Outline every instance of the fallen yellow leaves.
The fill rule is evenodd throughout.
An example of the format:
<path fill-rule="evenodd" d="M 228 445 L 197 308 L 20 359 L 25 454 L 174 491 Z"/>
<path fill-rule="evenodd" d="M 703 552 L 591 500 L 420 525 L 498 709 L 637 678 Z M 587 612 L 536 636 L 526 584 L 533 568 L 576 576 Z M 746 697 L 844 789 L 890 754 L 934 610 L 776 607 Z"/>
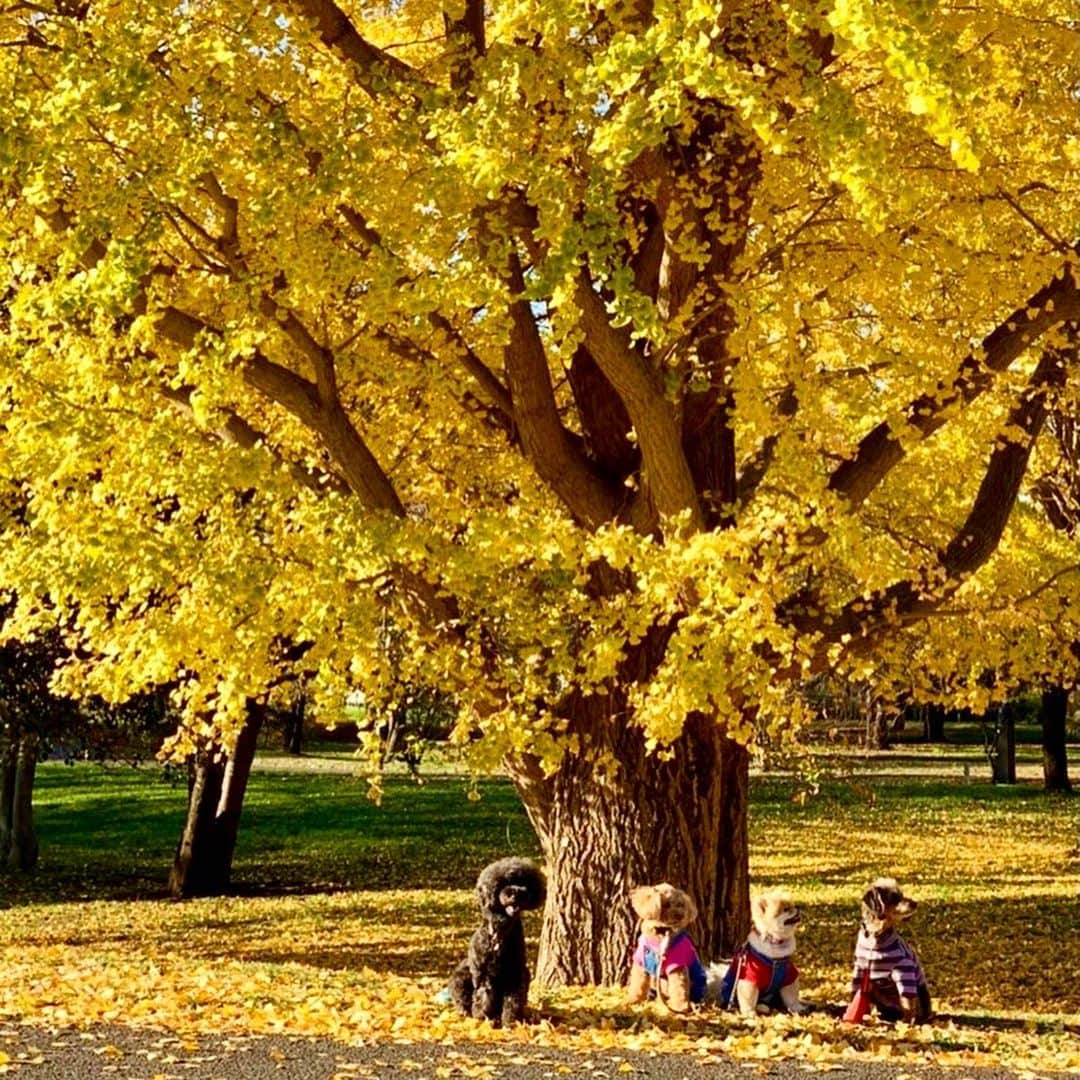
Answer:
<path fill-rule="evenodd" d="M 28 904 L 0 911 L 0 1017 L 58 1025 L 110 1023 L 160 1027 L 181 1034 L 196 1053 L 198 1037 L 231 1034 L 321 1035 L 346 1043 L 478 1044 L 513 1057 L 529 1046 L 608 1055 L 680 1053 L 706 1065 L 722 1055 L 744 1059 L 752 1069 L 774 1058 L 796 1059 L 815 1072 L 858 1061 L 886 1060 L 903 1066 L 1003 1064 L 1032 1072 L 1080 1069 L 1080 946 L 1075 939 L 1075 880 L 1065 872 L 1072 832 L 1041 808 L 1027 815 L 1015 804 L 990 845 L 997 812 L 986 808 L 902 822 L 865 805 L 838 826 L 835 813 L 812 815 L 777 843 L 754 842 L 755 880 L 789 884 L 807 912 L 798 952 L 805 997 L 817 1009 L 806 1017 L 772 1016 L 747 1020 L 710 1008 L 682 1021 L 654 1006 L 627 1007 L 620 988 L 533 990 L 536 1023 L 503 1031 L 461 1016 L 435 999 L 472 930 L 472 900 L 469 891 L 403 890 L 304 896 L 211 899 L 178 904 L 161 901 Z M 939 1018 L 932 1025 L 844 1027 L 829 1009 L 846 1000 L 859 886 L 877 870 L 866 863 L 865 851 L 885 851 L 921 905 L 909 932 L 926 962 Z M 633 1067 L 621 1057 L 618 1071 L 629 1074 Z"/>
<path fill-rule="evenodd" d="M 701 1056 L 728 1055 L 752 1061 L 795 1057 L 818 1069 L 848 1059 L 881 1059 L 964 1066 L 996 1062 L 1034 1069 L 1080 1069 L 1080 1045 L 1074 1018 L 1036 1018 L 1030 1013 L 1009 1012 L 922 1027 L 874 1025 L 851 1029 L 822 1011 L 805 1017 L 772 1016 L 745 1021 L 729 1013 L 706 1009 L 687 1021 L 673 1019 L 655 1007 L 627 1008 L 619 988 L 579 988 L 533 994 L 541 1018 L 534 1024 L 502 1031 L 463 1017 L 434 1001 L 443 979 L 433 974 L 404 974 L 344 963 L 369 949 L 370 959 L 392 950 L 399 969 L 424 964 L 431 948 L 433 896 L 419 892 L 247 900 L 219 899 L 178 905 L 164 902 L 69 904 L 25 907 L 0 913 L 0 932 L 10 943 L 0 950 L 0 1016 L 52 1024 L 122 1023 L 157 1026 L 193 1036 L 226 1032 L 322 1035 L 350 1043 L 384 1041 L 539 1045 L 586 1052 L 605 1051 L 680 1052 Z M 438 894 L 438 902 L 459 930 L 446 934 L 448 969 L 455 937 L 465 937 L 469 894 Z M 846 977 L 838 971 L 816 985 L 808 979 L 811 1002 L 842 1001 Z M 1043 899 L 1066 898 L 1064 885 Z M 955 1005 L 943 999 L 939 1010 L 951 1014 Z M 829 945 L 819 926 L 817 948 Z M 340 949 L 334 968 L 323 963 Z"/>

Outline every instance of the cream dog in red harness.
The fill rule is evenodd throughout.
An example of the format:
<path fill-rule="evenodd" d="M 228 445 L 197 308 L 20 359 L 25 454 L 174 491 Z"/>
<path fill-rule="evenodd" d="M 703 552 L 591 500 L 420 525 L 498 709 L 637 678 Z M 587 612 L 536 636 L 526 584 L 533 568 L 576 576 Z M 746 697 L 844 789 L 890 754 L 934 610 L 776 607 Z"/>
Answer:
<path fill-rule="evenodd" d="M 799 973 L 792 959 L 795 949 L 795 935 L 802 913 L 784 890 L 772 890 L 754 898 L 751 905 L 752 920 L 754 924 L 747 941 L 735 955 L 721 979 L 717 996 L 723 1006 L 737 1002 L 740 1013 L 749 1016 L 755 1014 L 759 1004 L 783 1008 L 790 1013 L 797 1014 L 805 1010 L 799 999 Z"/>

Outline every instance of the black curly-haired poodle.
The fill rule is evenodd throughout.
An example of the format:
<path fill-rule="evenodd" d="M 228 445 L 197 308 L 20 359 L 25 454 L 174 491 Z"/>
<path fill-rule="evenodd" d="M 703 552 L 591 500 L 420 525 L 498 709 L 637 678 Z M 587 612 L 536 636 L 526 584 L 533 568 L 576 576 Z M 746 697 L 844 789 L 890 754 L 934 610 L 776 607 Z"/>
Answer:
<path fill-rule="evenodd" d="M 477 879 L 476 894 L 484 921 L 472 936 L 467 956 L 452 974 L 449 987 L 452 1000 L 465 1015 L 506 1024 L 524 1019 L 530 978 L 520 912 L 538 908 L 545 902 L 546 882 L 541 870 L 530 861 L 517 858 L 505 858 L 486 866 Z"/>

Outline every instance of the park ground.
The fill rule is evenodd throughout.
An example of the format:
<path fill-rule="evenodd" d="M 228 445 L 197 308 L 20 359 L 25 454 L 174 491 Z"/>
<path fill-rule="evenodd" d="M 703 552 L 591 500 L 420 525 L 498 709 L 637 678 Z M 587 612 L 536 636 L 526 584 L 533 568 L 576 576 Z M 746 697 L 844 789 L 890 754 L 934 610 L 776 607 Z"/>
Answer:
<path fill-rule="evenodd" d="M 184 811 L 185 784 L 151 767 L 44 764 L 36 805 L 43 858 L 35 876 L 0 882 L 0 1071 L 53 1076 L 245 1076 L 262 1061 L 265 1075 L 344 1077 L 382 1071 L 428 1075 L 705 1075 L 699 1066 L 791 1075 L 810 1068 L 899 1078 L 939 1070 L 1005 1069 L 1020 1076 L 1080 1071 L 1080 799 L 1045 796 L 1038 787 L 1033 748 L 1021 748 L 1019 785 L 994 788 L 974 747 L 908 749 L 857 759 L 830 758 L 816 794 L 797 776 L 756 776 L 752 794 L 752 874 L 755 885 L 787 885 L 806 910 L 798 952 L 809 1016 L 742 1019 L 710 1008 L 687 1023 L 653 1006 L 628 1007 L 617 988 L 536 991 L 534 1023 L 505 1031 L 456 1016 L 435 997 L 464 949 L 473 923 L 470 886 L 482 864 L 507 853 L 536 854 L 536 841 L 509 784 L 495 778 L 473 787 L 464 777 L 432 773 L 421 786 L 402 776 L 388 779 L 381 807 L 370 803 L 367 781 L 340 750 L 293 760 L 263 754 L 251 782 L 235 867 L 236 895 L 174 904 L 164 897 L 164 881 Z M 840 1025 L 861 893 L 872 876 L 892 872 L 922 904 L 909 933 L 928 969 L 938 1016 L 927 1027 Z M 44 1072 L 62 1058 L 70 1072 Z"/>

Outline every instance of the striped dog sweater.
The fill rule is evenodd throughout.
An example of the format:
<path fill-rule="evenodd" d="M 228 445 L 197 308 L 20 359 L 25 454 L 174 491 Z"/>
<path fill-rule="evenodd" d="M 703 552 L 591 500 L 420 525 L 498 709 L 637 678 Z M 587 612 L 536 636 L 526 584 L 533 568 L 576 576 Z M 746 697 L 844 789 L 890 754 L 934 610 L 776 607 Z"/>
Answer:
<path fill-rule="evenodd" d="M 865 928 L 861 928 L 856 943 L 854 967 L 851 986 L 852 994 L 861 987 L 864 972 L 868 970 L 871 984 L 894 984 L 897 992 L 901 997 L 916 999 L 920 987 L 926 988 L 926 978 L 921 964 L 915 952 L 894 929 L 879 937 L 870 934 Z"/>

